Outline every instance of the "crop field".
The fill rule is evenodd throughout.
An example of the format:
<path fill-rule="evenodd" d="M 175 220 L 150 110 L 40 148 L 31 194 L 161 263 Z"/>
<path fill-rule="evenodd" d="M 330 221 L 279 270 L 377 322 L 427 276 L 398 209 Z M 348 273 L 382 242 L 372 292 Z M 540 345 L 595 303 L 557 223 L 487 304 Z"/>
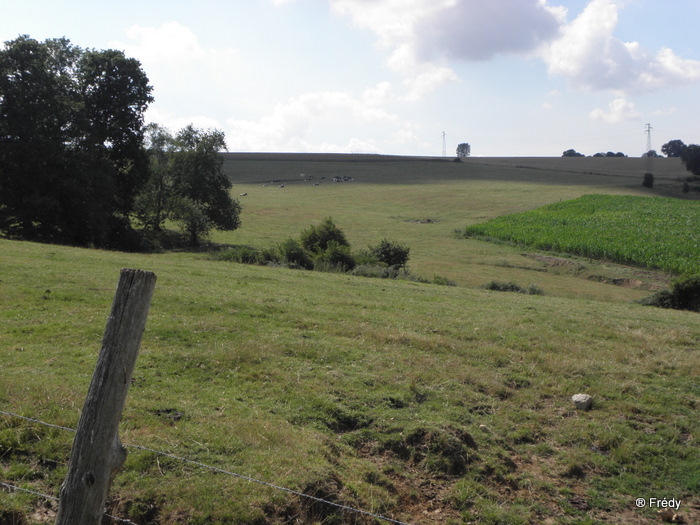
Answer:
<path fill-rule="evenodd" d="M 540 249 L 581 255 L 587 257 L 643 266 L 664 270 L 680 274 L 700 274 L 700 206 L 697 202 L 666 198 L 599 195 L 587 195 L 573 200 L 551 204 L 526 212 L 499 217 L 481 224 L 472 225 L 466 228 L 465 234 L 500 239 Z"/>
<path fill-rule="evenodd" d="M 676 498 L 687 524 L 700 521 L 699 421 L 700 327 L 697 313 L 647 307 L 635 302 L 668 282 L 669 273 L 456 236 L 455 229 L 591 194 L 647 196 L 658 194 L 642 187 L 640 176 L 607 175 L 439 160 L 240 155 L 228 157 L 226 167 L 243 208 L 241 229 L 211 234 L 213 245 L 272 246 L 331 215 L 356 250 L 385 237 L 411 246 L 410 272 L 426 277 L 443 276 L 458 283 L 453 286 L 232 263 L 215 259 L 206 250 L 135 254 L 0 239 L 0 410 L 68 428 L 76 428 L 92 373 L 121 267 L 154 271 L 159 276 L 120 426 L 120 440 L 129 445 L 127 462 L 116 477 L 107 502 L 107 513 L 142 525 L 188 523 L 284 524 L 288 523 L 379 524 L 382 520 L 304 498 L 298 492 L 414 525 L 659 523 L 655 508 L 635 506 L 636 498 Z M 0 414 L 0 481 L 37 493 L 0 491 L 0 524 L 54 523 L 57 503 L 36 494 L 57 496 L 66 473 L 73 432 Z M 538 285 L 545 295 L 526 295 L 481 289 L 490 279 Z M 576 410 L 570 398 L 580 392 L 594 397 L 590 411 Z M 677 181 L 669 180 L 665 192 L 681 192 Z"/>

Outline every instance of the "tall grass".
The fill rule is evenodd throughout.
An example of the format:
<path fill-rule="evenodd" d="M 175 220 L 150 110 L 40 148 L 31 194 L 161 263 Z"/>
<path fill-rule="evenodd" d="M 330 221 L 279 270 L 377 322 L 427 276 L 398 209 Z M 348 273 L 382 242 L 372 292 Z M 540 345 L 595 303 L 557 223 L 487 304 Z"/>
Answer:
<path fill-rule="evenodd" d="M 586 195 L 573 200 L 551 204 L 526 212 L 499 217 L 480 224 L 468 226 L 464 233 L 468 236 L 488 237 L 506 240 L 540 249 L 576 254 L 588 257 L 655 268 L 681 274 L 700 273 L 700 205 L 695 201 L 686 201 L 668 198 L 600 195 Z"/>

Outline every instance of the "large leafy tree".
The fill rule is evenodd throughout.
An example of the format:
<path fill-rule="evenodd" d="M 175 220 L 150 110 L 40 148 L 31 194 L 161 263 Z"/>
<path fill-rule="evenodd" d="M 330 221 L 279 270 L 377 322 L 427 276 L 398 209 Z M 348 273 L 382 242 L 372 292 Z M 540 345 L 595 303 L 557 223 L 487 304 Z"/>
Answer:
<path fill-rule="evenodd" d="M 456 151 L 458 157 L 469 157 L 471 152 L 471 147 L 469 143 L 460 143 L 457 148 Z"/>
<path fill-rule="evenodd" d="M 672 140 L 662 145 L 661 150 L 668 157 L 681 157 L 683 154 L 687 146 L 683 142 L 682 140 L 676 139 L 677 140 Z"/>
<path fill-rule="evenodd" d="M 697 176 L 700 176 L 700 145 L 694 144 L 690 144 L 685 147 L 681 156 L 681 159 L 685 165 L 688 171 L 692 173 Z"/>
<path fill-rule="evenodd" d="M 160 229 L 164 221 L 169 218 L 177 221 L 190 236 L 190 243 L 195 244 L 213 228 L 221 230 L 236 230 L 240 225 L 240 204 L 230 196 L 231 183 L 222 171 L 223 159 L 220 152 L 226 148 L 224 133 L 218 130 L 202 130 L 189 125 L 173 136 L 165 129 L 156 125 L 149 125 L 146 142 L 151 164 L 151 176 L 137 200 L 138 217 L 146 226 L 156 230 Z"/>
<path fill-rule="evenodd" d="M 121 246 L 129 229 L 128 216 L 133 207 L 133 199 L 148 175 L 147 158 L 143 151 L 143 114 L 151 98 L 151 87 L 138 61 L 126 57 L 119 51 L 84 50 L 74 46 L 65 38 L 39 42 L 25 35 L 6 43 L 0 51 L 0 231 L 25 238 L 86 245 Z"/>

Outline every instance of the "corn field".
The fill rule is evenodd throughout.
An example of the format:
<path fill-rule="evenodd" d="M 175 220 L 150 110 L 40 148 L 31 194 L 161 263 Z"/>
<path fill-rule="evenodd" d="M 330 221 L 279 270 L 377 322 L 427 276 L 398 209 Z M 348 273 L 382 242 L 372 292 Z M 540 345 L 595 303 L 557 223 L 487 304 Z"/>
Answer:
<path fill-rule="evenodd" d="M 668 198 L 601 195 L 586 195 L 573 200 L 552 204 L 525 212 L 501 217 L 465 228 L 464 236 L 499 239 L 536 248 L 658 269 L 680 274 L 700 274 L 700 202 Z"/>

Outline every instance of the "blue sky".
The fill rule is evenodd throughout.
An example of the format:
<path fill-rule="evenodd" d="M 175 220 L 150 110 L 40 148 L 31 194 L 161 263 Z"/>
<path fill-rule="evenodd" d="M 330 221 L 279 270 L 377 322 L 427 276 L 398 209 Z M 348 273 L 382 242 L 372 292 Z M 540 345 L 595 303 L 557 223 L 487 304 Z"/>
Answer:
<path fill-rule="evenodd" d="M 652 125 L 652 146 L 660 152 L 661 144 L 674 139 L 700 144 L 700 37 L 697 32 L 700 4 L 697 0 L 297 0 L 126 0 L 118 3 L 89 0 L 6 2 L 0 22 L 0 41 L 5 42 L 25 33 L 38 40 L 64 36 L 77 46 L 101 49 L 117 48 L 140 61 L 154 88 L 155 99 L 145 118 L 176 130 L 188 124 L 225 131 L 229 151 L 351 152 L 420 155 L 442 155 L 442 131 L 446 132 L 447 154 L 454 154 L 458 142 L 470 142 L 473 156 L 558 156 L 569 147 L 587 155 L 613 150 L 637 157 L 645 151 L 647 122 Z"/>

